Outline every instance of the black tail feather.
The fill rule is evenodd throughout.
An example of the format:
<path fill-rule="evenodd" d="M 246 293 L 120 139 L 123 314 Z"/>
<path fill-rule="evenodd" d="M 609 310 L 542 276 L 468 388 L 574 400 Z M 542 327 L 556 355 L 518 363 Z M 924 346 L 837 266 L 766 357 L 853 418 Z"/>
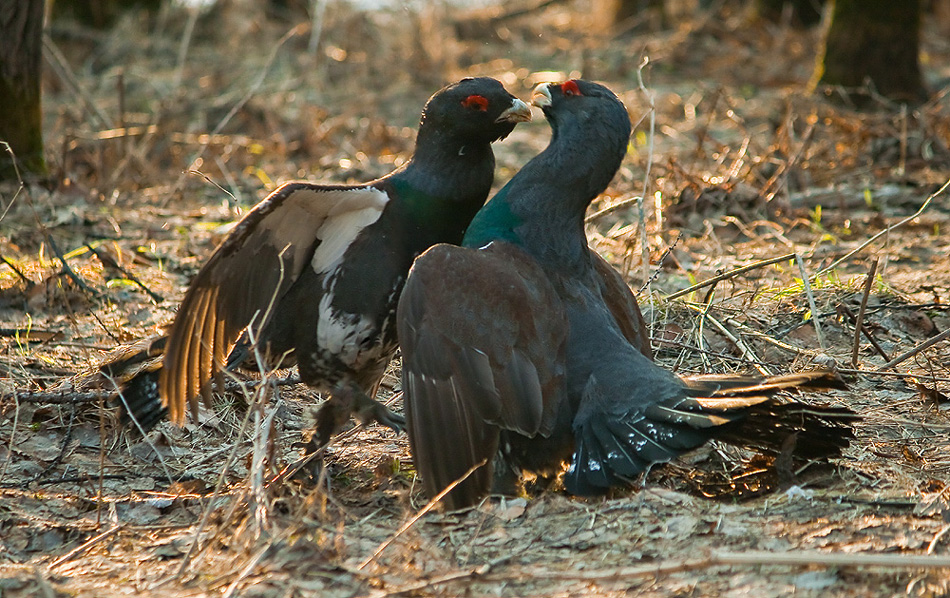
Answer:
<path fill-rule="evenodd" d="M 817 370 L 776 376 L 699 375 L 686 377 L 682 380 L 692 391 L 700 393 L 710 393 L 709 396 L 744 396 L 756 394 L 769 393 L 790 389 L 828 390 L 832 389 L 845 390 L 847 386 L 842 378 L 835 372 L 828 370 Z"/>
<path fill-rule="evenodd" d="M 781 402 L 772 396 L 781 390 L 827 388 L 843 388 L 843 382 L 832 372 L 810 372 L 770 378 L 707 376 L 683 380 L 687 394 L 624 413 L 611 412 L 607 409 L 587 414 L 574 422 L 575 456 L 565 480 L 568 490 L 575 494 L 595 494 L 648 470 L 651 464 L 663 462 L 714 439 L 776 455 L 791 450 L 793 458 L 808 460 L 838 457 L 854 438 L 853 423 L 859 418 L 855 412 L 845 407 L 814 406 L 794 401 Z M 604 403 L 616 406 L 616 402 Z"/>
<path fill-rule="evenodd" d="M 703 429 L 695 429 L 681 424 L 652 421 L 640 414 L 636 418 L 618 419 L 591 417 L 579 425 L 575 425 L 575 455 L 565 479 L 565 485 L 570 493 L 577 495 L 588 495 L 597 494 L 647 471 L 652 464 L 665 462 L 684 452 L 702 445 L 710 438 L 709 432 Z"/>
<path fill-rule="evenodd" d="M 121 411 L 120 421 L 124 426 L 140 428 L 146 433 L 167 417 L 167 408 L 163 406 L 158 390 L 159 368 L 151 371 L 144 371 L 131 378 L 120 390 L 120 396 L 116 399 Z M 137 424 L 133 423 L 133 419 Z"/>
<path fill-rule="evenodd" d="M 745 412 L 744 417 L 726 426 L 715 437 L 719 440 L 735 445 L 758 449 L 763 452 L 776 455 L 782 453 L 789 438 L 795 434 L 792 457 L 809 460 L 837 457 L 847 448 L 855 437 L 853 424 L 859 417 L 851 409 L 826 406 L 811 406 L 796 402 L 784 403 L 772 403 L 759 404 Z"/>
<path fill-rule="evenodd" d="M 592 495 L 605 492 L 609 487 L 619 484 L 622 480 L 615 475 L 606 466 L 608 460 L 596 435 L 591 430 L 584 430 L 579 433 L 575 429 L 576 441 L 576 447 L 573 460 L 565 477 L 565 486 L 570 493 L 576 495 Z M 640 460 L 634 456 L 630 463 L 634 470 Z M 641 461 L 645 467 L 646 463 Z"/>
<path fill-rule="evenodd" d="M 119 348 L 100 366 L 100 371 L 118 386 L 120 396 L 116 398 L 115 402 L 120 411 L 120 421 L 125 426 L 132 426 L 133 418 L 145 433 L 166 417 L 167 409 L 163 406 L 158 387 L 158 380 L 167 337 L 160 336 L 140 340 L 134 344 Z"/>

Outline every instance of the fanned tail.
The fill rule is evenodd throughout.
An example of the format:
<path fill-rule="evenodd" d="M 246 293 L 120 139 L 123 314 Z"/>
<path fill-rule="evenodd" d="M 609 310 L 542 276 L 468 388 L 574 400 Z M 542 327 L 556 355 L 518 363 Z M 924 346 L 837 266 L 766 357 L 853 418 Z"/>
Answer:
<path fill-rule="evenodd" d="M 815 370 L 815 371 L 765 377 L 759 376 L 713 375 L 699 375 L 683 378 L 683 382 L 690 388 L 703 393 L 712 393 L 711 396 L 736 395 L 744 395 L 792 389 L 828 390 L 832 389 L 845 390 L 847 386 L 838 374 L 829 370 Z"/>
<path fill-rule="evenodd" d="M 168 415 L 160 397 L 158 383 L 167 336 L 160 336 L 141 340 L 135 343 L 118 349 L 110 356 L 100 368 L 101 373 L 111 379 L 118 385 L 120 395 L 115 401 L 120 410 L 120 421 L 125 426 L 132 426 L 134 419 L 143 431 L 147 432 Z"/>
<path fill-rule="evenodd" d="M 808 405 L 797 401 L 780 401 L 773 396 L 779 391 L 845 388 L 844 382 L 833 372 L 818 371 L 775 377 L 733 376 L 702 376 L 683 379 L 684 393 L 645 406 L 637 405 L 624 409 L 623 401 L 593 401 L 598 407 L 578 416 L 574 424 L 576 444 L 575 457 L 565 481 L 569 491 L 576 494 L 595 494 L 647 471 L 651 464 L 665 462 L 712 439 L 776 454 L 790 451 L 794 457 L 807 460 L 832 458 L 840 455 L 854 438 L 853 423 L 858 417 L 852 410 L 842 407 Z M 587 393 L 598 393 L 595 383 Z"/>
<path fill-rule="evenodd" d="M 113 351 L 99 368 L 101 373 L 111 379 L 118 385 L 120 396 L 115 401 L 120 410 L 120 421 L 125 426 L 139 427 L 146 433 L 168 416 L 168 409 L 163 403 L 160 393 L 159 384 L 168 336 L 162 335 L 143 339 L 134 343 L 120 347 Z M 227 370 L 242 368 L 252 368 L 255 364 L 254 359 L 247 359 L 251 354 L 251 345 L 245 334 L 229 357 Z M 133 420 L 137 422 L 138 426 L 133 426 Z"/>
<path fill-rule="evenodd" d="M 814 390 L 847 389 L 844 382 L 835 372 L 820 370 L 772 377 L 719 377 L 703 376 L 684 379 L 691 391 L 697 395 L 688 399 L 690 410 L 730 418 L 730 422 L 719 427 L 714 435 L 716 439 L 732 444 L 756 449 L 771 454 L 777 454 L 790 449 L 794 457 L 804 459 L 824 459 L 839 456 L 854 438 L 853 422 L 859 417 L 852 409 L 822 405 L 809 405 L 795 401 L 779 402 L 773 399 L 775 393 L 785 390 Z"/>

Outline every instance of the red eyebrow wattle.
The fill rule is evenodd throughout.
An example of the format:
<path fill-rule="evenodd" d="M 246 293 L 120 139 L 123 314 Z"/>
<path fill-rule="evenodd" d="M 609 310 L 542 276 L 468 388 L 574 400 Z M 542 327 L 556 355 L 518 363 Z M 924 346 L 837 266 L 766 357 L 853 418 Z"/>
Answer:
<path fill-rule="evenodd" d="M 577 80 L 569 80 L 562 84 L 561 87 L 562 93 L 567 96 L 579 96 L 583 95 L 576 81 Z"/>
<path fill-rule="evenodd" d="M 484 97 L 480 95 L 471 95 L 462 101 L 462 105 L 466 108 L 474 109 L 483 112 L 488 110 L 489 101 Z"/>

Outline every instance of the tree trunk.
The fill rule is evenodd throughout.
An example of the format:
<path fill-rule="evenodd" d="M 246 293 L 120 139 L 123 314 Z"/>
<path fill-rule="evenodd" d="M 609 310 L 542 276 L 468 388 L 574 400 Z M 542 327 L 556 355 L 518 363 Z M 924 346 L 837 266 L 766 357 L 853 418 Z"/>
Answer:
<path fill-rule="evenodd" d="M 157 13 L 161 7 L 162 0 L 51 0 L 51 20 L 56 20 L 64 18 L 71 18 L 85 26 L 101 29 L 112 27 L 123 13 L 135 9 L 142 9 L 151 13 Z"/>
<path fill-rule="evenodd" d="M 786 12 L 789 11 L 790 24 L 797 27 L 810 27 L 820 22 L 825 0 L 756 0 L 755 4 L 758 15 L 771 22 L 778 23 L 782 20 Z"/>
<path fill-rule="evenodd" d="M 868 94 L 860 91 L 869 81 L 877 93 L 898 101 L 916 102 L 927 98 L 918 62 L 921 6 L 920 0 L 907 0 L 900 2 L 892 0 L 835 0 L 831 23 L 826 35 L 824 53 L 817 66 L 819 83 L 859 90 L 850 94 L 855 99 L 867 98 Z"/>
<path fill-rule="evenodd" d="M 40 81 L 41 75 L 42 34 L 44 13 L 44 0 L 5 0 L 0 3 L 0 116 L 0 140 L 7 142 L 12 150 L 22 174 L 45 175 L 47 171 L 43 151 Z M 0 180 L 16 180 L 16 174 L 10 153 L 4 146 L 0 155 Z"/>
<path fill-rule="evenodd" d="M 632 22 L 640 22 L 648 30 L 658 30 L 667 26 L 667 18 L 664 0 L 607 0 L 603 3 L 606 13 L 606 19 L 610 27 L 623 27 Z"/>

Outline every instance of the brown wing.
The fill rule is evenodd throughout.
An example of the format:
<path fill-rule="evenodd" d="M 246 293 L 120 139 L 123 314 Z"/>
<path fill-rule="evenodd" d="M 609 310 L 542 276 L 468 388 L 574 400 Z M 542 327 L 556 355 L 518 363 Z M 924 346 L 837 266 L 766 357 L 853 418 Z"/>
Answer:
<path fill-rule="evenodd" d="M 594 268 L 600 279 L 600 288 L 607 307 L 617 323 L 624 337 L 639 351 L 649 359 L 653 359 L 653 355 L 648 330 L 639 307 L 635 296 L 621 275 L 602 257 L 596 251 L 591 250 L 592 261 Z"/>
<path fill-rule="evenodd" d="M 183 300 L 169 335 L 159 385 L 163 403 L 168 407 L 170 420 L 180 423 L 183 419 L 186 402 L 196 411 L 199 390 L 208 398 L 209 382 L 214 374 L 221 369 L 224 358 L 241 332 L 250 325 L 259 330 L 266 322 L 273 307 L 309 264 L 319 273 L 331 271 L 339 262 L 346 248 L 361 230 L 378 219 L 388 199 L 385 192 L 372 187 L 327 187 L 303 183 L 288 183 L 277 189 L 245 216 L 197 274 Z"/>
<path fill-rule="evenodd" d="M 407 422 L 414 461 L 430 498 L 480 464 L 486 462 L 449 494 L 446 503 L 453 508 L 472 504 L 490 491 L 493 459 L 498 448 L 499 431 L 504 428 L 530 437 L 551 433 L 558 404 L 566 401 L 564 351 L 568 329 L 567 319 L 559 298 L 540 268 L 520 250 L 497 241 L 481 251 L 439 244 L 416 259 L 398 304 L 398 328 L 403 359 L 402 370 Z"/>

